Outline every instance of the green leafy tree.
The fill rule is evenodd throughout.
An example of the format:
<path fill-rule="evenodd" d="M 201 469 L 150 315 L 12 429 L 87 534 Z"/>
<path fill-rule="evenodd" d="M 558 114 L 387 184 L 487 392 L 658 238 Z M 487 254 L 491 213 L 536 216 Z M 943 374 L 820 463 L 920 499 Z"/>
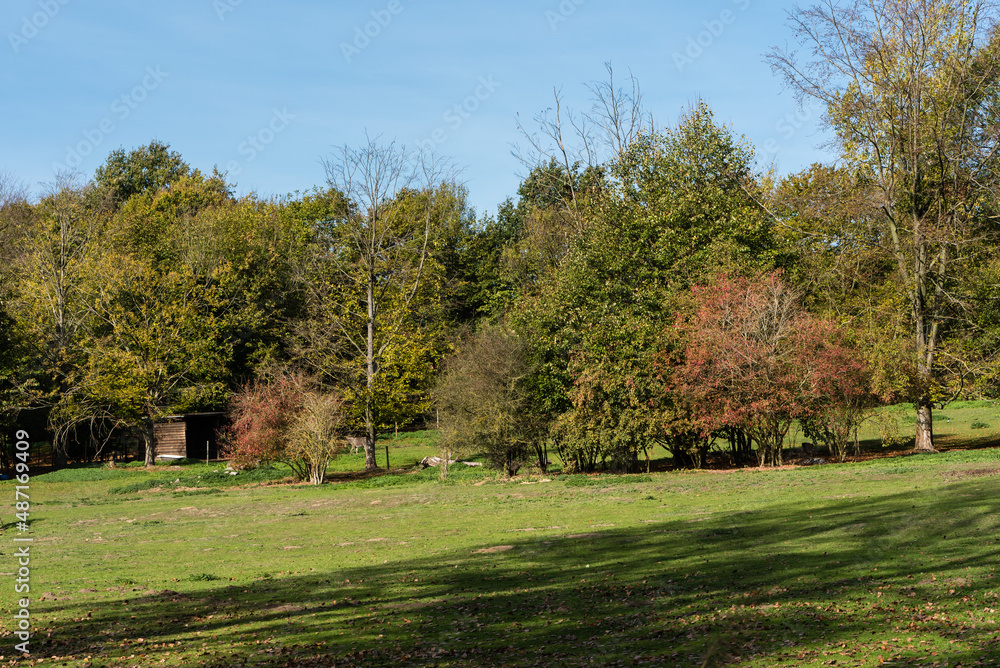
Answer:
<path fill-rule="evenodd" d="M 855 170 L 816 164 L 803 172 L 783 178 L 769 196 L 778 242 L 794 258 L 788 265 L 787 280 L 803 291 L 803 305 L 818 316 L 836 320 L 848 331 L 854 346 L 864 358 L 872 374 L 873 394 L 895 402 L 912 396 L 919 382 L 912 350 L 912 328 L 898 316 L 907 309 L 905 294 L 899 289 L 897 266 L 884 250 L 888 242 L 870 179 Z"/>
<path fill-rule="evenodd" d="M 216 288 L 185 270 L 163 273 L 147 262 L 109 253 L 99 267 L 101 280 L 93 282 L 88 299 L 88 310 L 94 325 L 80 345 L 87 361 L 73 372 L 67 400 L 61 407 L 64 422 L 83 421 L 103 413 L 135 431 L 144 443 L 145 463 L 151 466 L 156 458 L 153 424 L 164 415 L 187 410 L 220 407 L 225 396 L 226 352 L 219 344 L 219 321 L 214 315 L 218 306 Z"/>
<path fill-rule="evenodd" d="M 881 230 L 880 249 L 893 264 L 912 332 L 912 356 L 917 378 L 911 396 L 917 408 L 916 450 L 933 451 L 932 406 L 947 395 L 940 355 L 949 340 L 963 337 L 975 307 L 966 276 L 994 250 L 998 154 L 995 128 L 997 117 L 996 92 L 1000 76 L 1000 41 L 996 27 L 996 6 L 986 1 L 944 0 L 910 3 L 887 0 L 854 0 L 842 3 L 826 2 L 792 12 L 789 19 L 797 41 L 808 49 L 808 57 L 777 48 L 768 55 L 772 66 L 800 96 L 814 98 L 823 103 L 844 162 L 869 181 Z"/>
<path fill-rule="evenodd" d="M 553 430 L 554 439 L 563 461 L 569 464 L 569 470 L 592 471 L 598 466 L 622 472 L 634 472 L 641 467 L 640 454 L 644 454 L 648 470 L 650 448 L 658 443 L 667 447 L 671 444 L 663 427 L 664 413 L 658 379 L 652 371 L 651 351 L 656 349 L 655 333 L 639 321 L 628 321 L 634 314 L 606 314 L 599 329 L 586 336 L 580 349 L 572 354 L 568 371 L 574 382 L 568 393 L 570 407 L 558 417 Z"/>
<path fill-rule="evenodd" d="M 206 315 L 218 321 L 218 345 L 232 352 L 226 365 L 231 390 L 255 376 L 257 368 L 285 357 L 291 322 L 302 314 L 304 299 L 297 274 L 309 243 L 311 227 L 280 202 L 261 201 L 252 196 L 233 200 L 227 184 L 217 175 L 206 177 L 195 171 L 176 179 L 169 187 L 137 193 L 116 211 L 107 234 L 110 244 L 134 259 L 152 264 L 161 274 L 188 273 L 215 290 L 215 311 Z"/>
<path fill-rule="evenodd" d="M 287 348 L 294 322 L 304 315 L 306 301 L 299 274 L 310 243 L 311 228 L 308 223 L 295 217 L 283 203 L 263 201 L 248 197 L 238 200 L 226 200 L 171 221 L 165 233 L 166 246 L 176 258 L 174 266 L 187 268 L 195 275 L 212 281 L 218 293 L 221 306 L 217 314 L 220 327 L 220 344 L 232 351 L 228 373 L 232 389 L 252 379 L 260 368 L 286 359 L 290 353 Z"/>
<path fill-rule="evenodd" d="M 154 139 L 149 145 L 126 152 L 123 148 L 113 151 L 104 163 L 95 171 L 95 181 L 98 186 L 109 190 L 115 202 L 124 203 L 136 195 L 148 192 L 155 193 L 170 186 L 180 179 L 191 174 L 191 169 L 178 152 L 169 150 L 169 145 Z"/>
<path fill-rule="evenodd" d="M 435 356 L 414 354 L 414 346 L 433 352 L 432 335 L 425 313 L 440 311 L 440 285 L 445 276 L 433 252 L 434 235 L 452 215 L 462 215 L 465 206 L 459 190 L 432 164 L 392 144 L 382 145 L 374 138 L 358 149 L 347 147 L 325 164 L 331 189 L 343 194 L 346 208 L 317 223 L 317 249 L 308 277 L 311 316 L 299 329 L 298 357 L 343 389 L 357 426 L 365 435 L 366 469 L 376 469 L 375 444 L 379 432 L 397 422 L 410 421 L 416 416 L 394 413 L 392 407 L 405 405 L 394 398 L 414 389 L 412 381 L 431 369 Z"/>
<path fill-rule="evenodd" d="M 49 413 L 49 425 L 53 433 L 53 445 L 57 462 L 65 456 L 68 436 L 75 421 L 64 422 L 66 412 L 62 410 L 71 394 L 72 377 L 85 361 L 81 340 L 90 327 L 87 294 L 94 264 L 105 249 L 103 238 L 113 208 L 105 193 L 89 185 L 81 186 L 71 177 L 61 177 L 35 206 L 22 205 L 13 233 L 20 252 L 13 258 L 17 278 L 11 285 L 9 314 L 15 321 L 20 340 L 28 348 L 22 372 L 28 382 L 20 383 L 20 405 L 44 408 Z"/>
<path fill-rule="evenodd" d="M 511 333 L 495 327 L 486 327 L 460 343 L 455 353 L 447 359 L 434 393 L 441 416 L 443 459 L 447 462 L 456 453 L 484 453 L 492 466 L 512 477 L 534 454 L 534 460 L 544 471 L 547 465 L 545 447 L 546 430 L 544 420 L 532 407 L 531 395 L 524 383 L 531 369 L 526 343 Z"/>
<path fill-rule="evenodd" d="M 206 251 L 219 243 L 209 235 L 200 233 L 194 220 L 201 212 L 226 205 L 232 201 L 228 186 L 219 174 L 207 177 L 196 171 L 188 175 L 182 175 L 167 188 L 142 190 L 119 204 L 108 232 L 108 240 L 117 249 L 136 257 L 148 258 L 171 268 L 181 263 L 181 258 L 192 259 L 192 251 L 204 243 Z"/>
<path fill-rule="evenodd" d="M 638 465 L 638 456 L 653 439 L 678 444 L 666 425 L 667 407 L 649 408 L 649 398 L 661 395 L 653 358 L 680 297 L 691 284 L 723 271 L 746 273 L 771 268 L 782 259 L 772 237 L 770 220 L 760 203 L 761 181 L 753 170 L 753 152 L 727 129 L 717 125 L 708 106 L 702 104 L 691 110 L 676 128 L 659 133 L 639 135 L 606 170 L 610 184 L 599 196 L 584 202 L 580 210 L 587 223 L 536 294 L 526 294 L 511 312 L 511 321 L 532 344 L 535 367 L 533 382 L 537 402 L 553 420 L 560 418 L 557 434 L 564 456 L 587 470 L 602 461 L 630 471 Z"/>
<path fill-rule="evenodd" d="M 25 265 L 20 261 L 23 251 L 23 230 L 31 215 L 31 207 L 27 200 L 27 189 L 11 175 L 0 171 L 0 425 L 10 425 L 14 410 L 22 404 L 22 385 L 25 379 L 28 364 L 27 347 L 17 322 L 12 315 L 16 286 L 19 276 L 18 268 Z"/>

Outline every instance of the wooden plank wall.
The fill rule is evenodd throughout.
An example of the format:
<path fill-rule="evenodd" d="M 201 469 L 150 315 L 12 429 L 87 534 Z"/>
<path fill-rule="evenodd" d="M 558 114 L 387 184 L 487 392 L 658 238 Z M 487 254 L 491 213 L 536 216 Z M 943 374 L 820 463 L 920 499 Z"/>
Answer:
<path fill-rule="evenodd" d="M 183 421 L 173 423 L 160 423 L 154 424 L 154 438 L 156 455 L 171 455 L 183 457 L 187 457 L 186 434 L 186 425 Z"/>

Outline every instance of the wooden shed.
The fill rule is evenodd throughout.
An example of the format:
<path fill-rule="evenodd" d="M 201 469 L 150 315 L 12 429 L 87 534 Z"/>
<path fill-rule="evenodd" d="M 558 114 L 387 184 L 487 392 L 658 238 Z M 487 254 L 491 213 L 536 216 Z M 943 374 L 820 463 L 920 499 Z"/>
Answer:
<path fill-rule="evenodd" d="M 154 439 L 156 456 L 168 458 L 215 459 L 220 458 L 217 433 L 225 418 L 225 413 L 196 413 L 164 417 L 164 421 L 154 424 Z"/>

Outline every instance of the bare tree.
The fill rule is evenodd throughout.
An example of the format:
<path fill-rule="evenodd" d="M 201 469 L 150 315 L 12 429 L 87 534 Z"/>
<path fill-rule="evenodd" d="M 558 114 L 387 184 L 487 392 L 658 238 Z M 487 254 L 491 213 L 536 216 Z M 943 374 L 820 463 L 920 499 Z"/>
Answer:
<path fill-rule="evenodd" d="M 618 87 L 612 65 L 606 62 L 607 81 L 589 84 L 587 88 L 591 95 L 591 107 L 589 111 L 579 114 L 564 106 L 562 90 L 553 88 L 554 105 L 532 117 L 532 128 L 517 117 L 517 128 L 527 144 L 513 146 L 513 154 L 529 171 L 552 164 L 558 165 L 566 183 L 560 184 L 569 194 L 563 206 L 578 214 L 578 197 L 573 176 L 579 166 L 594 167 L 620 158 L 639 135 L 653 131 L 653 120 L 643 109 L 641 91 L 637 80 L 630 72 L 627 87 Z"/>
<path fill-rule="evenodd" d="M 345 146 L 324 162 L 328 184 L 346 197 L 347 209 L 341 219 L 329 223 L 327 247 L 322 250 L 322 261 L 330 268 L 327 285 L 314 285 L 316 301 L 324 306 L 332 330 L 306 332 L 307 348 L 304 355 L 314 367 L 320 359 L 349 357 L 349 366 L 360 364 L 360 374 L 349 373 L 342 381 L 356 385 L 352 398 L 361 404 L 365 433 L 366 469 L 376 469 L 375 447 L 381 408 L 379 394 L 385 357 L 392 347 L 401 342 L 424 280 L 428 260 L 437 185 L 455 179 L 450 167 L 428 155 L 412 155 L 394 142 L 386 144 L 366 135 L 366 142 L 357 148 Z"/>
<path fill-rule="evenodd" d="M 12 174 L 5 171 L 0 171 L 0 239 L 7 241 L 10 231 L 15 224 L 14 218 L 28 202 L 28 188 Z M 8 244 L 4 243 L 5 249 Z"/>
<path fill-rule="evenodd" d="M 804 57 L 791 49 L 773 48 L 767 57 L 772 67 L 802 99 L 815 98 L 827 107 L 827 120 L 844 160 L 873 184 L 886 253 L 894 260 L 898 280 L 906 295 L 912 328 L 918 380 L 912 396 L 917 407 L 916 450 L 933 452 L 932 405 L 942 398 L 938 367 L 941 342 L 967 324 L 972 305 L 964 295 L 961 277 L 991 245 L 997 212 L 998 139 L 995 126 L 1000 118 L 996 92 L 1000 79 L 1000 36 L 996 30 L 997 6 L 988 0 L 846 0 L 827 0 L 808 8 L 795 10 L 788 15 L 796 40 L 807 51 Z"/>
<path fill-rule="evenodd" d="M 302 406 L 290 428 L 286 458 L 301 479 L 308 479 L 311 484 L 318 485 L 323 483 L 329 462 L 343 451 L 346 443 L 344 434 L 345 420 L 343 408 L 343 401 L 338 394 L 312 389 L 302 394 Z"/>

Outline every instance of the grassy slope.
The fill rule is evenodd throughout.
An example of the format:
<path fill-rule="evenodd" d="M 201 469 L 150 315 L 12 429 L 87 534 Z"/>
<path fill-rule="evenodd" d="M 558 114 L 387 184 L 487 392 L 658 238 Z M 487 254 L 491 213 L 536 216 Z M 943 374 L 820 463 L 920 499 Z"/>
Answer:
<path fill-rule="evenodd" d="M 728 661 L 746 665 L 949 666 L 1000 665 L 997 570 L 1000 450 L 979 450 L 806 469 L 723 473 L 683 473 L 505 482 L 480 469 L 455 467 L 450 483 L 438 483 L 433 472 L 321 486 L 230 486 L 235 480 L 180 491 L 172 480 L 206 474 L 206 466 L 146 471 L 90 471 L 77 482 L 32 481 L 34 660 L 43 665 L 442 665 L 711 665 Z M 168 485 L 119 495 L 107 492 L 147 479 L 164 479 Z M 14 642 L 5 623 L 0 653 L 9 661 Z M 399 451 L 399 463 L 421 457 L 425 444 Z M 1 614 L 10 619 L 13 603 L 9 585 L 4 585 Z M 10 529 L 4 533 L 3 561 L 10 565 Z M 3 482 L 0 494 L 13 501 L 12 485 Z"/>

